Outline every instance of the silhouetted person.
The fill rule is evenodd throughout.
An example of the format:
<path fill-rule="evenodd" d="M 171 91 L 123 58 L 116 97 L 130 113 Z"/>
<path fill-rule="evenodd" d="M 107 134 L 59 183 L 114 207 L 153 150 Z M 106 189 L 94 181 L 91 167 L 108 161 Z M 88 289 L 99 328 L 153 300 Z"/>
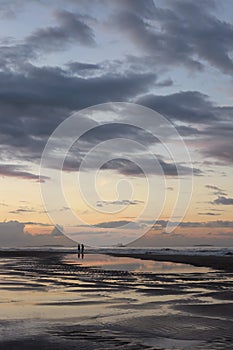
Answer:
<path fill-rule="evenodd" d="M 79 243 L 77 247 L 78 258 L 80 258 L 80 254 L 81 248 Z"/>
<path fill-rule="evenodd" d="M 84 246 L 85 245 L 81 244 L 81 250 L 82 260 L 84 257 Z"/>

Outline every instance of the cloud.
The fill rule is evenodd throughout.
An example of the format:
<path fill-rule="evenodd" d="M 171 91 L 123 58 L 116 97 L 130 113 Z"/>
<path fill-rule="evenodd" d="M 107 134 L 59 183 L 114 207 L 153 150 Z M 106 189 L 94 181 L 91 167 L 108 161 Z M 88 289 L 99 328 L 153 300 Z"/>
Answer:
<path fill-rule="evenodd" d="M 33 180 L 43 182 L 49 179 L 47 176 L 40 176 L 30 172 L 25 171 L 25 166 L 10 164 L 0 164 L 0 176 L 7 177 L 14 177 L 27 180 Z"/>
<path fill-rule="evenodd" d="M 157 138 L 153 135 L 145 130 L 135 126 L 114 122 L 105 125 L 97 126 L 93 129 L 84 134 L 80 139 L 81 141 L 86 142 L 93 147 L 100 142 L 102 142 L 110 139 L 119 138 L 128 139 L 136 141 L 148 147 L 148 146 L 153 145 L 159 142 Z M 121 150 L 120 145 L 118 145 L 118 149 Z"/>
<path fill-rule="evenodd" d="M 82 161 L 82 157 L 101 142 L 110 139 L 121 138 L 129 140 L 134 140 L 145 147 L 145 151 L 142 152 L 142 150 L 134 145 L 132 149 L 128 146 L 127 150 L 118 143 L 116 149 L 116 143 L 112 148 L 109 147 L 96 154 L 92 155 L 95 164 L 96 160 L 100 158 L 100 165 L 105 157 L 105 151 L 108 159 L 110 153 L 112 159 L 108 161 L 101 166 L 101 170 L 112 170 L 127 176 L 143 176 L 143 174 L 154 175 L 163 175 L 175 177 L 179 175 L 182 176 L 190 176 L 192 173 L 197 176 L 203 175 L 201 170 L 196 168 L 192 168 L 188 165 L 178 163 L 174 163 L 174 160 L 169 158 L 165 161 L 161 155 L 154 154 L 154 158 L 153 159 L 150 153 L 150 147 L 159 144 L 159 140 L 151 134 L 139 128 L 129 125 L 117 123 L 113 123 L 103 126 L 98 126 L 80 138 L 79 142 L 75 145 L 65 160 L 63 170 L 68 171 L 78 171 Z M 93 170 L 92 163 L 91 161 L 85 164 L 85 168 L 82 168 L 83 171 L 89 171 Z M 157 162 L 154 161 L 156 157 Z"/>
<path fill-rule="evenodd" d="M 63 231 L 63 229 L 60 225 L 56 225 L 53 230 L 52 229 L 51 235 L 57 237 L 62 237 L 64 236 Z"/>
<path fill-rule="evenodd" d="M 140 221 L 136 222 L 128 220 L 115 220 L 117 221 L 112 221 L 96 223 L 95 225 L 92 225 L 93 228 L 124 228 L 124 226 L 130 224 L 130 229 L 134 228 L 136 231 L 136 229 L 140 229 L 147 226 L 153 230 L 160 231 L 164 229 L 168 224 L 168 221 L 171 226 L 177 226 L 183 228 L 232 228 L 233 226 L 233 221 L 216 220 L 214 221 L 189 221 L 178 223 L 174 221 L 162 220 L 157 220 L 156 222 L 153 220 L 148 220 Z M 78 227 L 91 227 L 85 225 L 81 225 Z M 153 225 L 152 227 L 150 226 Z"/>
<path fill-rule="evenodd" d="M 169 87 L 173 85 L 173 80 L 169 78 L 167 79 L 166 79 L 157 83 L 156 86 L 159 87 Z"/>
<path fill-rule="evenodd" d="M 24 224 L 20 223 L 17 221 L 11 221 L 7 222 L 0 222 L 0 241 L 2 245 L 10 244 L 14 245 L 18 243 L 23 237 L 24 239 Z"/>
<path fill-rule="evenodd" d="M 193 143 L 196 142 L 200 153 L 205 157 L 217 159 L 226 163 L 233 163 L 232 142 L 232 137 L 233 127 L 230 117 L 233 111 L 233 106 L 224 107 L 216 106 L 209 98 L 208 96 L 197 91 L 182 91 L 168 95 L 157 95 L 151 94 L 142 96 L 137 99 L 137 103 L 141 104 L 147 107 L 151 108 L 165 116 L 177 125 L 178 123 L 177 129 L 181 136 L 185 137 Z M 180 123 L 188 123 L 188 125 L 180 125 Z M 193 125 L 189 126 L 191 122 Z"/>
<path fill-rule="evenodd" d="M 153 0 L 146 0 L 148 1 L 140 0 L 119 0 L 117 1 L 112 1 L 113 7 L 114 5 L 118 7 L 119 7 L 120 10 L 129 11 L 136 14 L 143 16 L 147 18 L 152 18 L 155 13 L 156 8 L 154 3 Z"/>
<path fill-rule="evenodd" d="M 14 157 L 35 160 L 39 160 L 44 146 L 48 137 L 60 122 L 66 118 L 72 110 L 78 110 L 92 105 L 110 101 L 126 101 L 136 95 L 148 90 L 157 77 L 150 74 L 144 74 L 116 75 L 104 74 L 97 77 L 83 78 L 68 75 L 60 68 L 43 67 L 39 68 L 31 65 L 27 66 L 27 73 L 0 72 L 1 83 L 0 92 L 1 100 L 0 105 L 1 109 L 0 114 L 0 138 L 2 154 L 7 154 L 10 158 Z"/>
<path fill-rule="evenodd" d="M 133 42 L 140 50 L 146 52 L 154 57 L 155 60 L 160 64 L 171 65 L 175 63 L 181 64 L 182 63 L 190 68 L 201 69 L 202 64 L 192 58 L 193 50 L 190 44 L 181 37 L 174 39 L 174 35 L 172 36 L 169 32 L 157 30 L 155 25 L 147 23 L 144 18 L 131 12 L 123 12 L 115 16 L 115 22 L 117 29 L 124 32 L 124 34 L 128 36 L 129 40 Z M 160 21 L 157 14 L 157 23 Z M 166 24 L 166 21 L 160 24 Z"/>
<path fill-rule="evenodd" d="M 144 168 L 140 168 L 137 164 L 137 156 L 134 156 L 134 161 L 130 161 L 123 158 L 113 159 L 102 166 L 102 169 L 107 170 L 114 170 L 124 175 L 131 176 L 143 176 L 143 174 L 154 175 L 168 176 L 175 177 L 179 175 L 182 176 L 189 176 L 193 173 L 193 174 L 198 176 L 202 175 L 202 171 L 196 168 L 193 169 L 187 166 L 179 164 L 165 162 L 164 160 L 158 158 L 158 164 L 155 164 L 155 162 L 152 162 L 151 159 L 146 157 L 146 155 L 143 156 L 143 161 L 139 154 L 138 159 L 138 164 L 142 164 Z"/>
<path fill-rule="evenodd" d="M 5 19 L 6 17 L 10 19 L 13 19 L 16 15 L 16 14 L 20 12 L 24 6 L 25 2 L 25 0 L 14 0 L 10 2 L 6 0 L 1 0 L 0 5 L 0 18 L 1 18 Z"/>
<path fill-rule="evenodd" d="M 233 48 L 232 40 L 233 30 L 231 24 L 216 18 L 212 13 L 214 1 L 203 1 L 202 4 L 191 1 L 173 1 L 169 3 L 167 8 L 153 7 L 153 14 L 148 22 L 145 12 L 140 13 L 132 10 L 133 2 L 127 2 L 131 4 L 128 12 L 124 9 L 115 15 L 115 24 L 118 30 L 122 32 L 142 51 L 151 54 L 160 65 L 184 65 L 190 69 L 202 70 L 204 61 L 226 73 L 232 74 L 233 66 L 231 55 Z"/>
<path fill-rule="evenodd" d="M 125 74 L 111 74 L 105 73 L 96 77 L 86 79 L 74 76 L 70 76 L 67 72 L 60 68 L 44 67 L 36 67 L 32 65 L 28 65 L 25 72 L 17 74 L 12 72 L 4 73 L 2 71 L 0 76 L 2 83 L 0 92 L 1 94 L 1 105 L 6 108 L 10 104 L 11 110 L 17 106 L 19 115 L 24 108 L 27 116 L 27 111 L 32 114 L 30 107 L 34 106 L 35 109 L 40 106 L 50 108 L 65 108 L 69 111 L 76 110 L 91 106 L 97 104 L 110 101 L 126 101 L 130 98 L 147 91 L 156 79 L 156 75 L 152 74 L 139 74 L 135 73 Z"/>
<path fill-rule="evenodd" d="M 39 160 L 47 138 L 61 121 L 73 110 L 78 110 L 94 104 L 110 101 L 127 101 L 148 90 L 156 82 L 157 76 L 149 74 L 101 74 L 95 77 L 84 78 L 70 75 L 61 68 L 37 67 L 29 64 L 27 73 L 0 72 L 2 84 L 0 90 L 1 99 L 0 126 L 0 138 L 2 155 L 12 158 L 32 160 Z M 215 106 L 207 96 L 196 91 L 182 91 L 178 93 L 167 95 L 145 95 L 140 98 L 136 98 L 136 102 L 154 109 L 176 122 L 196 123 L 197 127 L 180 125 L 176 128 L 184 137 L 191 138 L 196 135 L 203 146 L 198 148 L 205 156 L 214 157 L 228 162 L 232 162 L 231 125 L 223 125 L 233 109 Z M 127 137 L 138 140 L 147 145 L 156 143 L 155 139 L 140 129 L 114 124 L 98 128 L 86 135 L 86 142 L 89 138 L 89 147 L 95 143 L 114 137 Z M 174 175 L 177 169 L 166 162 L 160 163 L 166 174 Z M 181 173 L 189 173 L 189 169 L 179 165 Z M 128 172 L 137 173 L 138 169 L 130 167 Z M 200 170 L 194 169 L 196 175 L 201 174 Z M 217 135 L 213 143 L 212 135 Z M 221 153 L 221 145 L 225 146 Z M 73 167 L 68 165 L 67 159 L 67 169 Z M 201 130 L 198 124 L 202 125 Z"/>
<path fill-rule="evenodd" d="M 0 65 L 5 66 L 5 68 L 19 67 L 24 65 L 25 63 L 38 58 L 42 55 L 50 53 L 64 50 L 72 44 L 76 45 L 95 46 L 94 32 L 93 31 L 82 16 L 76 14 L 65 10 L 56 10 L 53 16 L 58 23 L 58 25 L 37 29 L 33 32 L 24 38 L 24 40 L 18 41 L 14 39 L 8 39 L 8 42 L 1 41 L 1 52 Z"/>
<path fill-rule="evenodd" d="M 97 70 L 101 69 L 101 66 L 98 64 L 94 64 L 78 62 L 71 62 L 67 64 L 67 65 L 69 69 L 72 73 L 80 73 L 82 71 L 90 71 Z"/>
<path fill-rule="evenodd" d="M 174 226 L 176 226 L 184 228 L 215 228 L 219 227 L 224 228 L 233 227 L 233 221 L 216 220 L 214 221 L 190 221 L 182 222 L 178 224 L 177 222 L 169 222 L 169 225 Z M 167 220 L 157 220 L 153 227 L 153 229 L 158 230 L 165 228 L 167 226 L 168 222 Z M 151 221 L 144 221 L 144 224 L 149 226 L 151 225 Z"/>
<path fill-rule="evenodd" d="M 130 229 L 137 229 L 141 227 L 141 225 L 132 221 L 124 220 L 121 220 L 117 221 L 111 221 L 98 223 L 92 226 L 99 228 L 124 228 L 124 225 L 125 226 L 130 224 L 129 230 Z"/>
<path fill-rule="evenodd" d="M 27 221 L 25 222 L 21 222 L 22 224 L 32 226 L 48 227 L 52 227 L 55 225 L 48 223 L 37 222 L 31 221 Z"/>
<path fill-rule="evenodd" d="M 94 34 L 92 29 L 85 23 L 83 18 L 71 12 L 64 10 L 60 10 L 55 12 L 55 19 L 59 22 L 59 26 L 56 26 L 38 29 L 25 39 L 26 44 L 30 46 L 33 50 L 41 52 L 50 52 L 63 50 L 67 46 L 72 43 L 78 43 L 84 45 L 91 46 L 95 45 Z"/>
<path fill-rule="evenodd" d="M 215 195 L 225 196 L 226 194 L 222 189 L 216 186 L 212 185 L 206 185 L 205 187 L 211 190 L 214 190 L 213 193 Z"/>
<path fill-rule="evenodd" d="M 53 234 L 36 234 L 32 235 L 26 232 L 25 231 L 26 225 L 33 225 L 33 224 L 41 226 L 41 223 L 30 223 L 32 222 L 24 223 L 16 221 L 9 221 L 7 222 L 0 222 L 0 243 L 2 247 L 16 247 L 37 246 L 54 245 L 74 246 L 74 242 L 69 239 L 63 235 L 58 236 Z M 42 226 L 49 226 L 46 224 L 42 224 Z"/>
<path fill-rule="evenodd" d="M 218 213 L 208 212 L 201 212 L 203 213 L 198 213 L 198 215 L 207 216 L 217 216 L 222 215 Z"/>
<path fill-rule="evenodd" d="M 218 19 L 213 14 L 217 7 L 213 8 L 212 3 L 205 1 L 198 5 L 190 1 L 184 3 L 177 1 L 164 3 L 160 9 L 152 0 L 120 0 L 118 1 L 96 1 L 90 6 L 84 1 L 69 1 L 74 12 L 66 11 L 64 4 L 53 2 L 44 5 L 64 9 L 54 12 L 54 24 L 35 30 L 20 41 L 7 38 L 2 42 L 0 64 L 1 68 L 0 73 L 1 84 L 0 91 L 0 149 L 3 159 L 26 160 L 38 163 L 44 146 L 48 137 L 60 122 L 73 111 L 104 102 L 115 101 L 133 101 L 154 109 L 170 119 L 176 126 L 180 134 L 192 142 L 205 157 L 218 159 L 227 163 L 233 162 L 232 143 L 232 107 L 216 106 L 207 95 L 197 91 L 182 91 L 165 95 L 155 94 L 155 88 L 170 87 L 173 83 L 173 79 L 162 76 L 160 65 L 166 64 L 177 67 L 178 62 L 199 69 L 203 66 L 204 53 L 200 54 L 204 50 L 208 51 L 209 46 L 216 44 L 216 55 L 227 55 L 230 48 L 231 25 Z M 116 25 L 120 34 L 124 29 L 124 41 L 127 36 L 143 50 L 143 55 L 127 55 L 123 58 L 95 63 L 95 56 L 92 63 L 70 61 L 62 67 L 40 66 L 33 65 L 33 61 L 50 51 L 63 50 L 70 45 L 95 45 L 95 33 L 91 27 L 96 21 L 88 15 L 80 15 L 83 9 L 99 6 L 106 11 L 106 17 L 114 11 Z M 139 138 L 147 146 L 157 143 L 141 131 L 115 125 L 94 131 L 83 140 L 82 151 L 89 148 L 96 142 L 120 135 L 135 139 Z M 177 172 L 176 165 L 165 160 L 160 162 L 165 175 L 176 176 Z M 124 163 L 119 168 L 123 174 L 141 174 L 140 168 Z M 182 175 L 190 174 L 189 166 L 177 164 Z M 67 159 L 67 171 L 77 165 L 76 159 Z M 217 67 L 216 60 L 211 53 L 205 60 Z M 19 168 L 24 176 L 33 179 L 34 174 Z M 196 176 L 201 174 L 201 169 L 193 169 Z M 205 43 L 207 33 L 209 33 L 209 42 Z M 11 4 L 5 3 L 5 8 L 11 8 Z M 99 26 L 105 24 L 100 20 Z"/>
<path fill-rule="evenodd" d="M 144 105 L 147 107 L 151 108 L 173 120 L 177 120 L 182 121 L 196 123 L 207 123 L 210 121 L 217 120 L 217 116 L 214 112 L 212 103 L 209 101 L 208 96 L 197 91 L 180 91 L 182 92 L 175 93 L 168 95 L 146 95 L 138 99 L 137 103 Z M 194 133 L 198 133 L 196 129 L 193 129 Z"/>
<path fill-rule="evenodd" d="M 220 227 L 225 228 L 229 227 L 233 227 L 233 221 L 215 220 L 217 221 L 201 222 L 183 222 L 179 225 L 182 227 L 209 227 L 213 228 Z"/>
<path fill-rule="evenodd" d="M 130 200 L 125 199 L 125 200 L 108 201 L 97 201 L 96 204 L 98 207 L 101 207 L 105 205 L 109 205 L 124 206 L 137 205 L 143 203 L 143 201 L 137 200 Z"/>
<path fill-rule="evenodd" d="M 229 198 L 224 196 L 217 196 L 219 197 L 212 202 L 212 203 L 218 205 L 233 205 L 233 198 Z"/>
<path fill-rule="evenodd" d="M 231 55 L 233 50 L 232 39 L 233 29 L 231 23 L 220 19 L 218 15 L 218 8 L 215 1 L 202 1 L 200 5 L 191 0 L 164 2 L 160 7 L 151 0 L 143 1 L 144 0 L 92 1 L 91 5 L 84 1 L 77 1 L 67 0 L 66 5 L 61 1 L 42 2 L 44 6 L 61 9 L 54 12 L 55 25 L 38 29 L 26 37 L 22 43 L 12 44 L 8 53 L 12 58 L 18 51 L 18 60 L 22 57 L 21 62 L 25 62 L 22 58 L 28 55 L 29 59 L 42 53 L 64 50 L 71 44 L 75 46 L 78 44 L 90 46 L 96 45 L 95 34 L 92 27 L 100 18 L 90 18 L 90 14 L 104 12 L 111 30 L 116 29 L 118 37 L 122 40 L 122 35 L 135 45 L 136 49 L 152 57 L 157 66 L 166 66 L 177 67 L 177 65 L 183 66 L 200 71 L 204 69 L 204 62 L 228 74 L 232 74 L 233 64 Z M 18 0 L 0 5 L 0 12 L 8 14 L 17 12 L 27 2 Z M 73 13 L 64 8 L 73 8 Z"/>
<path fill-rule="evenodd" d="M 23 213 L 32 213 L 37 212 L 36 210 L 32 209 L 22 208 L 18 208 L 20 209 L 14 210 L 8 212 L 12 214 L 21 215 Z"/>
<path fill-rule="evenodd" d="M 227 136 L 227 133 L 226 136 L 222 135 L 218 140 L 210 142 L 209 145 L 207 142 L 207 147 L 204 147 L 206 148 L 202 150 L 206 157 L 207 156 L 212 158 L 216 158 L 226 163 L 233 163 L 232 141 L 232 138 Z"/>
<path fill-rule="evenodd" d="M 218 187 L 213 185 L 206 185 L 205 187 L 209 189 L 220 191 L 221 191 L 223 190 Z"/>

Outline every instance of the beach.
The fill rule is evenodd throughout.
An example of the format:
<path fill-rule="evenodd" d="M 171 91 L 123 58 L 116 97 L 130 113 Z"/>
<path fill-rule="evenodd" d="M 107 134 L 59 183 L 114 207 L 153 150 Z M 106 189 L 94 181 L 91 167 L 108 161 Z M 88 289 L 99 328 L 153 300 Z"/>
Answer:
<path fill-rule="evenodd" d="M 140 253 L 136 253 L 128 254 L 123 252 L 121 253 L 112 253 L 113 256 L 128 256 L 145 260 L 168 261 L 176 263 L 180 263 L 189 264 L 196 266 L 203 267 L 208 267 L 226 271 L 233 272 L 233 256 L 231 255 L 226 256 L 204 255 L 189 255 L 180 253 L 178 254 L 156 254 L 152 253 L 148 254 Z"/>
<path fill-rule="evenodd" d="M 232 256 L 218 257 L 200 256 L 177 256 L 173 255 L 153 256 L 146 254 L 115 257 L 101 254 L 86 254 L 79 258 L 74 252 L 44 251 L 24 251 L 0 252 L 0 349 L 65 349 L 120 349 L 132 350 L 143 349 L 177 350 L 186 349 L 232 349 L 233 339 L 233 276 L 231 267 Z"/>

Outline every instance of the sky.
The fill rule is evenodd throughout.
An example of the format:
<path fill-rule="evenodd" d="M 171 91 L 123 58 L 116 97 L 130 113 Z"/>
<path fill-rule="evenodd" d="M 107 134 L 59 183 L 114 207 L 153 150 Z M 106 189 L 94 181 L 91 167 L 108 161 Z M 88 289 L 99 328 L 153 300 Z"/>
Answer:
<path fill-rule="evenodd" d="M 218 1 L 140 0 L 55 0 L 48 1 L 0 0 L 0 184 L 0 245 L 29 245 L 61 243 L 62 237 L 54 226 L 65 228 L 71 238 L 92 245 L 108 245 L 133 241 L 139 246 L 186 246 L 208 244 L 223 246 L 233 246 L 233 191 L 232 187 L 233 171 L 233 4 L 231 0 Z M 77 117 L 77 124 L 55 139 L 56 146 L 40 170 L 43 150 L 55 129 L 73 115 Z M 64 148 L 71 135 L 76 135 L 94 120 L 95 127 L 77 138 L 67 154 L 63 155 Z M 57 176 L 62 176 L 62 188 L 65 198 L 64 202 L 57 199 L 61 186 Z M 162 129 L 160 123 L 163 117 L 169 127 Z M 62 159 L 62 170 L 57 166 Z M 169 222 L 171 233 L 166 229 Z M 149 203 L 147 211 L 142 210 Z M 177 205 L 177 213 L 172 210 Z M 94 168 L 102 162 L 99 169 Z"/>

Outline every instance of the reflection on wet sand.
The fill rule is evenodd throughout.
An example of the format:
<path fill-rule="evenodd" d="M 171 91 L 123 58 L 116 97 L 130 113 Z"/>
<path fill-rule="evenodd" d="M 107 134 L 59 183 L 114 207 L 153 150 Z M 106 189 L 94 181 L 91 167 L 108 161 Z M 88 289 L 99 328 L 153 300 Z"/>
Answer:
<path fill-rule="evenodd" d="M 77 255 L 78 259 L 81 259 L 79 258 L 84 259 L 84 253 L 80 253 L 82 254 L 78 253 Z"/>
<path fill-rule="evenodd" d="M 202 268 L 186 264 L 178 263 L 164 262 L 162 261 L 144 260 L 126 257 L 115 257 L 102 254 L 85 254 L 85 261 L 81 262 L 81 266 L 85 267 L 89 267 L 102 269 L 114 271 L 125 271 L 136 272 L 167 273 L 196 273 L 201 272 L 203 273 L 213 271 L 209 268 Z M 79 265 L 80 254 L 70 254 L 68 258 L 64 261 L 68 264 Z"/>
<path fill-rule="evenodd" d="M 189 349 L 231 349 L 233 322 L 231 315 L 233 310 L 232 296 L 233 274 L 178 264 L 156 262 L 127 258 L 118 258 L 94 254 L 85 254 L 84 260 L 75 254 L 28 254 L 0 258 L 0 325 L 0 349 L 91 349 Z"/>

